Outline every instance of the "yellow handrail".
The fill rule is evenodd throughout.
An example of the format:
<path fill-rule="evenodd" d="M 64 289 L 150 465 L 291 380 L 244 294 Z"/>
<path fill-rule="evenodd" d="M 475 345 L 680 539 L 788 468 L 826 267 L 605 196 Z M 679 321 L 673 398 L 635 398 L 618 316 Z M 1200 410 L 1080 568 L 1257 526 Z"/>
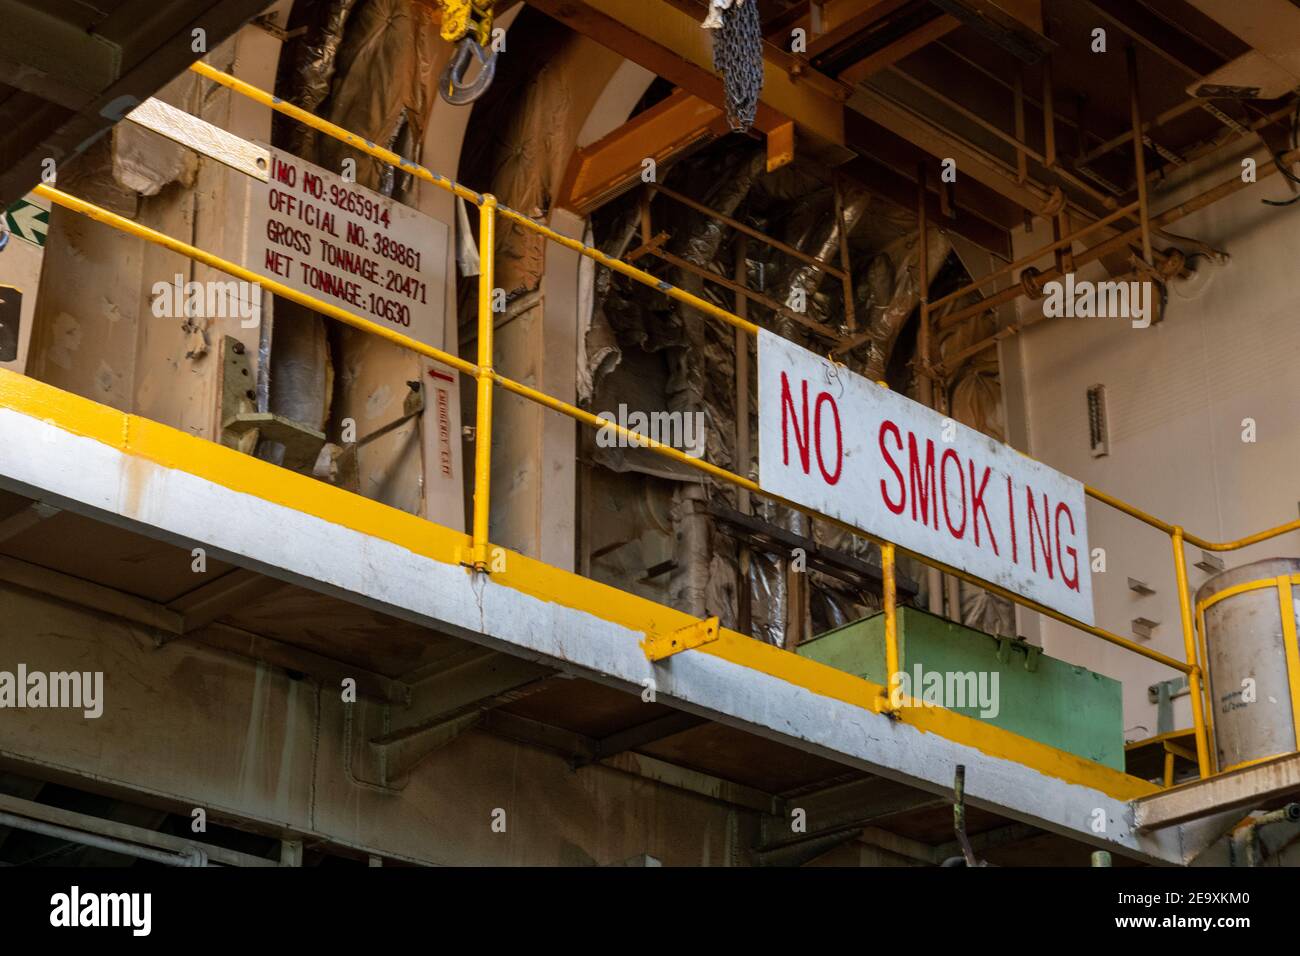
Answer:
<path fill-rule="evenodd" d="M 1187 660 L 1181 661 L 1096 626 L 1088 624 L 933 559 L 906 550 L 848 524 L 763 490 L 757 482 L 712 464 L 501 375 L 493 365 L 495 224 L 502 217 L 750 335 L 757 335 L 759 326 L 665 281 L 555 231 L 497 202 L 496 198 L 468 188 L 207 64 L 196 62 L 190 69 L 214 82 L 480 207 L 481 264 L 479 282 L 477 365 L 424 343 L 46 185 L 37 186 L 35 192 L 52 202 L 267 289 L 283 297 L 475 377 L 477 390 L 474 497 L 470 555 L 466 563 L 481 571 L 489 571 L 489 524 L 493 385 L 598 429 L 610 429 L 625 439 L 716 478 L 768 498 L 878 543 L 881 547 L 888 679 L 885 688 L 891 695 L 898 667 L 895 555 L 899 550 L 930 566 L 967 581 L 1029 609 L 1188 675 L 1201 776 L 1210 776 L 1203 678 L 1189 600 L 1184 545 L 1189 544 L 1211 551 L 1232 551 L 1300 529 L 1298 520 L 1232 542 L 1210 543 L 1098 489 L 1085 486 L 1087 495 L 1171 536 Z"/>

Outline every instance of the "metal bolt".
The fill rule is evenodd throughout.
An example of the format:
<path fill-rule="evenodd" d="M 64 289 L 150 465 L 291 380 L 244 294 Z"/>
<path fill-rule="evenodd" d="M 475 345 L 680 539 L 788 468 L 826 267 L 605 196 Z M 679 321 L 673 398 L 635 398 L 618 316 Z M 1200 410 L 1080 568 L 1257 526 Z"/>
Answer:
<path fill-rule="evenodd" d="M 234 343 L 233 348 L 234 353 L 238 355 L 244 355 L 246 350 L 244 343 L 238 341 Z"/>

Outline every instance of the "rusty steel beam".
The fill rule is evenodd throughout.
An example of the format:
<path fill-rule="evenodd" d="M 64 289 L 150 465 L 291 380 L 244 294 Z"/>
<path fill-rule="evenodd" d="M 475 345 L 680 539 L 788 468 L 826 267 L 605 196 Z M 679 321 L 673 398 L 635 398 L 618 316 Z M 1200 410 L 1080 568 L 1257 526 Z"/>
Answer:
<path fill-rule="evenodd" d="M 794 24 L 808 30 L 808 56 L 814 57 L 839 44 L 852 39 L 879 21 L 907 5 L 911 0 L 826 0 L 821 7 L 821 31 L 814 32 L 811 15 L 806 15 Z M 769 38 L 776 39 L 775 34 L 769 34 Z"/>
<path fill-rule="evenodd" d="M 932 157 L 954 159 L 959 179 L 972 179 L 1032 214 L 1042 214 L 1050 199 L 1049 192 L 1031 183 L 1018 183 L 1014 174 L 1008 174 L 992 161 L 952 133 L 920 115 L 894 102 L 876 90 L 860 86 L 848 103 L 851 108 L 869 120 L 917 146 Z"/>
<path fill-rule="evenodd" d="M 1139 799 L 1134 805 L 1134 823 L 1140 829 L 1146 831 L 1168 827 L 1217 813 L 1232 811 L 1244 813 L 1300 791 L 1300 754 L 1291 754 L 1191 783 Z"/>
<path fill-rule="evenodd" d="M 1234 177 L 1186 201 L 1170 208 L 1152 218 L 1151 225 L 1156 230 L 1171 224 L 1251 185 L 1238 177 Z M 940 329 L 946 329 L 1020 298 L 1026 291 L 1017 283 L 997 293 L 987 296 L 974 304 L 943 317 L 939 322 Z M 1142 231 L 1140 226 L 1118 234 L 1076 255 L 1073 262 L 1076 268 L 1127 248 L 1131 242 L 1140 240 Z M 944 371 L 951 371 L 967 358 L 995 345 L 1000 341 L 1042 321 L 1040 318 L 1007 327 L 947 359 L 942 366 Z M 1264 161 L 1259 162 L 1258 181 L 1263 181 L 1277 171 L 1279 164 L 1290 165 L 1300 160 L 1300 148 L 1281 155 L 1276 163 Z M 1062 274 L 1054 267 L 1036 277 L 1041 282 L 1062 278 Z"/>
<path fill-rule="evenodd" d="M 1168 23 L 1141 3 L 1135 3 L 1130 0 L 1082 0 L 1083 4 L 1139 44 L 1171 65 L 1198 79 L 1223 66 L 1227 57 L 1179 30 L 1172 29 Z"/>
<path fill-rule="evenodd" d="M 871 91 L 828 77 L 769 42 L 765 46 L 764 89 L 755 126 L 769 131 L 793 119 L 802 134 L 819 144 L 847 147 L 845 100 L 852 109 L 892 133 L 915 144 L 931 156 L 956 158 L 960 175 L 983 186 L 1024 210 L 1039 214 L 1049 198 L 1047 191 L 1031 183 L 1021 184 L 974 149 L 958 142 L 948 131 Z M 602 0 L 598 10 L 594 0 L 532 0 L 533 5 L 564 23 L 714 105 L 722 105 L 722 83 L 713 72 L 710 40 L 694 15 L 686 13 L 670 0 Z"/>
<path fill-rule="evenodd" d="M 930 0 L 937 7 L 946 11 L 981 36 L 1008 51 L 1026 63 L 1036 63 L 1055 46 L 1045 34 L 1041 0 Z"/>
<path fill-rule="evenodd" d="M 840 72 L 839 79 L 847 83 L 855 85 L 895 64 L 925 46 L 941 38 L 959 27 L 961 22 L 949 15 L 942 14 L 924 25 L 876 51 Z"/>

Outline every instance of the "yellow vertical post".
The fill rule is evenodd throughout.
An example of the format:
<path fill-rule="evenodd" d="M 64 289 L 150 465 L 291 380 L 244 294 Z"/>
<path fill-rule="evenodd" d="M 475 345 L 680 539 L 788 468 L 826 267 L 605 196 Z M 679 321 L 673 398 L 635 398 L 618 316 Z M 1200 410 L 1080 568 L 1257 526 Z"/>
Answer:
<path fill-rule="evenodd" d="M 901 671 L 901 663 L 898 640 L 897 595 L 895 571 L 895 544 L 887 542 L 881 543 L 883 608 L 885 617 L 885 641 L 887 678 L 886 683 L 886 711 L 891 712 L 895 709 L 894 705 L 898 676 Z"/>
<path fill-rule="evenodd" d="M 1199 773 L 1202 779 L 1210 776 L 1209 753 L 1205 722 L 1201 664 L 1198 658 L 1195 633 L 1193 629 L 1184 548 L 1184 530 L 1180 527 L 1174 527 L 1172 535 L 1172 542 L 1176 574 L 1176 584 L 1187 663 L 1192 669 L 1188 675 Z"/>
<path fill-rule="evenodd" d="M 1300 638 L 1297 633 L 1297 627 L 1291 576 L 1282 575 L 1277 578 L 1284 647 L 1287 662 L 1288 682 L 1291 698 L 1293 728 L 1297 749 L 1300 749 Z"/>
<path fill-rule="evenodd" d="M 495 233 L 497 198 L 489 194 L 483 196 L 480 205 L 480 268 L 478 294 L 478 341 L 477 404 L 475 442 L 475 476 L 473 504 L 471 563 L 476 570 L 488 570 L 488 551 L 493 390 L 494 382 L 493 358 L 495 274 Z"/>

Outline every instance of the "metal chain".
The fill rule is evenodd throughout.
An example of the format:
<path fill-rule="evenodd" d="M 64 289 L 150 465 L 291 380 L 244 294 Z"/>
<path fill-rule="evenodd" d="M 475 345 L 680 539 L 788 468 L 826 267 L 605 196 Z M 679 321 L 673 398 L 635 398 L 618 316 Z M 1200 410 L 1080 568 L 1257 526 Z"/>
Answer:
<path fill-rule="evenodd" d="M 714 68 L 724 80 L 727 119 L 734 131 L 745 132 L 753 124 L 764 79 L 762 45 L 763 40 L 757 0 L 733 0 L 731 6 L 721 11 L 721 26 L 713 31 L 713 54 Z"/>

